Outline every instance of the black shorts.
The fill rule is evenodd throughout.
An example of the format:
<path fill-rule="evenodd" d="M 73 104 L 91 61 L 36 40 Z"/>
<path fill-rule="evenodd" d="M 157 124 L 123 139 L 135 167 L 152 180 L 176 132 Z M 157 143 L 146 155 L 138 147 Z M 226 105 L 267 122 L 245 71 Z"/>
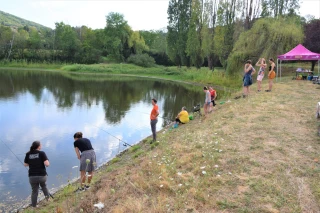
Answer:
<path fill-rule="evenodd" d="M 212 102 L 213 106 L 217 105 L 215 104 L 215 100 L 210 101 Z"/>

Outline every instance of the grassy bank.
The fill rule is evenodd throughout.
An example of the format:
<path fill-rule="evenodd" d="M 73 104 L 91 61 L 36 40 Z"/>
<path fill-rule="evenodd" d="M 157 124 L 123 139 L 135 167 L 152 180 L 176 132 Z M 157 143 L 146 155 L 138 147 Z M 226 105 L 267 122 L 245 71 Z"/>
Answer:
<path fill-rule="evenodd" d="M 84 65 L 86 64 L 73 64 L 69 65 L 61 63 L 37 63 L 27 62 L 23 60 L 10 61 L 12 62 L 4 61 L 0 61 L 0 67 L 5 68 L 30 69 L 37 69 L 68 71 L 80 73 L 110 74 L 117 75 L 124 75 L 143 76 L 153 78 L 160 78 L 169 80 L 180 81 L 185 81 L 207 85 L 212 85 L 219 86 L 221 90 L 225 88 L 234 89 L 238 89 L 241 85 L 241 79 L 240 75 L 235 77 L 225 76 L 224 70 L 221 68 L 216 68 L 214 72 L 208 70 L 208 68 L 204 67 L 201 69 L 182 67 L 183 68 L 173 67 L 156 66 L 148 68 L 138 66 L 131 64 L 120 63 L 102 64 Z"/>
<path fill-rule="evenodd" d="M 320 87 L 307 81 L 287 81 L 283 83 L 276 83 L 271 93 L 258 93 L 254 92 L 246 99 L 232 99 L 223 105 L 217 105 L 215 111 L 205 119 L 197 117 L 189 123 L 176 129 L 165 129 L 158 133 L 158 143 L 150 145 L 148 138 L 114 159 L 98 171 L 90 190 L 78 194 L 73 192 L 77 185 L 71 185 L 58 192 L 55 196 L 54 202 L 40 203 L 40 208 L 35 211 L 29 208 L 23 212 L 251 212 L 282 212 L 288 213 L 297 212 L 320 212 L 320 188 L 318 183 L 320 176 L 320 166 L 319 161 L 320 139 L 317 135 L 317 129 L 320 124 L 315 117 L 316 102 L 320 100 Z M 103 209 L 99 210 L 93 205 L 101 202 L 105 205 Z M 265 81 L 263 87 L 267 86 Z"/>
<path fill-rule="evenodd" d="M 1 60 L 0 63 L 0 67 L 4 67 L 21 68 L 35 68 L 52 69 L 59 69 L 68 64 L 65 63 L 58 63 L 42 62 L 43 63 L 36 62 L 29 62 L 25 60 L 15 60 L 9 61 L 5 60 Z"/>
<path fill-rule="evenodd" d="M 200 69 L 183 67 L 180 68 L 176 67 L 170 67 L 158 66 L 147 68 L 142 67 L 131 64 L 107 64 L 85 65 L 75 64 L 73 65 L 69 65 L 62 67 L 62 70 L 77 72 L 103 73 L 115 74 L 119 74 L 136 75 L 153 77 L 158 78 L 160 77 L 164 79 L 182 81 L 194 82 L 204 84 L 217 85 L 226 87 L 231 88 L 240 88 L 241 84 L 240 76 L 230 77 L 231 76 L 226 76 L 222 68 L 216 68 L 214 72 L 211 71 L 204 67 Z"/>

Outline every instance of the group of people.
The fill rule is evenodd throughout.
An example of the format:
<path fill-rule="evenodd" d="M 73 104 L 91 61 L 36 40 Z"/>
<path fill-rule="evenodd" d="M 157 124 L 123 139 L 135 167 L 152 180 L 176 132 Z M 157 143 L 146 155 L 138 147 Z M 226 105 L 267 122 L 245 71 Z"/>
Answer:
<path fill-rule="evenodd" d="M 26 154 L 24 161 L 24 165 L 29 168 L 28 174 L 29 178 L 29 182 L 31 186 L 32 190 L 31 197 L 31 206 L 36 208 L 38 197 L 39 187 L 40 185 L 46 200 L 49 200 L 50 194 L 48 190 L 46 185 L 47 177 L 46 167 L 50 166 L 49 160 L 45 152 L 41 150 L 42 146 L 40 141 L 34 141 L 31 146 L 29 151 Z M 96 157 L 95 152 L 89 139 L 81 137 L 84 135 L 80 132 L 76 132 L 73 137 L 74 137 L 74 147 L 77 157 L 80 162 L 80 187 L 75 191 L 83 191 L 89 189 L 90 185 L 96 165 Z"/>
<path fill-rule="evenodd" d="M 205 91 L 205 96 L 204 111 L 204 115 L 207 116 L 207 114 L 212 112 L 213 111 L 213 107 L 217 104 L 215 104 L 216 97 L 217 99 L 217 94 L 216 90 L 213 89 L 212 86 L 209 86 L 209 90 L 207 86 L 206 85 L 203 89 L 204 93 Z"/>
<path fill-rule="evenodd" d="M 31 186 L 32 190 L 31 197 L 31 206 L 36 208 L 37 203 L 39 188 L 40 186 L 44 194 L 46 200 L 49 200 L 50 196 L 49 190 L 46 185 L 47 177 L 46 167 L 49 167 L 50 163 L 48 158 L 45 152 L 41 151 L 42 145 L 40 141 L 34 141 L 31 146 L 29 151 L 26 153 L 24 161 L 24 166 L 29 167 L 28 174 L 29 178 L 29 182 Z M 74 147 L 76 155 L 80 162 L 80 187 L 75 191 L 83 191 L 89 189 L 90 185 L 96 165 L 96 155 L 90 140 L 86 138 L 83 138 L 82 132 L 76 132 L 73 137 L 74 139 Z M 212 112 L 213 108 L 216 104 L 215 105 L 215 100 L 217 96 L 217 92 L 211 87 L 203 87 L 204 91 L 206 94 L 205 98 L 204 111 L 205 115 Z M 159 108 L 157 104 L 157 100 L 153 98 L 151 101 L 153 106 L 150 115 L 150 122 L 152 134 L 153 138 L 151 142 L 152 143 L 156 141 L 156 125 L 158 121 L 159 112 Z M 189 122 L 189 115 L 187 111 L 186 107 L 182 107 L 181 111 L 177 115 L 175 120 L 175 124 L 184 124 Z"/>
<path fill-rule="evenodd" d="M 250 91 L 249 88 L 252 84 L 252 75 L 256 72 L 253 66 L 252 65 L 252 60 L 247 60 L 244 66 L 243 89 L 243 98 L 247 97 Z M 266 61 L 264 58 L 260 58 L 256 64 L 256 66 L 260 66 L 259 71 L 257 77 L 257 91 L 261 93 L 262 88 L 261 84 L 264 77 L 265 71 L 267 67 Z M 264 91 L 267 92 L 271 92 L 273 85 L 273 80 L 276 76 L 275 72 L 276 68 L 274 60 L 271 58 L 269 59 L 270 67 L 269 65 L 268 80 L 268 89 Z"/>

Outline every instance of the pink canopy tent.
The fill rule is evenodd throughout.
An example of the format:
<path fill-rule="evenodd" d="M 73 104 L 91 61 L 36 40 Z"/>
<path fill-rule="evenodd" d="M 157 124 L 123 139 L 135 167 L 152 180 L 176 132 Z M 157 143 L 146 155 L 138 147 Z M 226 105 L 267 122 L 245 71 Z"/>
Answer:
<path fill-rule="evenodd" d="M 312 52 L 303 46 L 303 45 L 300 44 L 285 54 L 281 55 L 278 56 L 277 65 L 277 77 L 278 75 L 278 65 L 280 61 L 280 80 L 281 78 L 281 62 L 284 60 L 293 60 L 298 61 L 296 60 L 313 61 L 318 61 L 318 77 L 319 75 L 319 69 L 320 53 L 316 53 Z"/>

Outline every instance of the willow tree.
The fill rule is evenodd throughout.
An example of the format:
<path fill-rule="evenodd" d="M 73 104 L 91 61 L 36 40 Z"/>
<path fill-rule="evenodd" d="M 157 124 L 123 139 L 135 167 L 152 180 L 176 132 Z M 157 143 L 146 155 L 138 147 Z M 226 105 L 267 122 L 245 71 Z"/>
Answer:
<path fill-rule="evenodd" d="M 287 52 L 298 44 L 302 42 L 304 35 L 301 26 L 296 24 L 296 19 L 284 18 L 275 19 L 269 18 L 264 18 L 256 21 L 251 29 L 242 33 L 236 43 L 228 60 L 227 73 L 230 74 L 237 74 L 242 71 L 243 65 L 244 62 L 249 59 L 256 61 L 261 57 L 268 58 L 274 58 L 278 55 Z"/>
<path fill-rule="evenodd" d="M 190 28 L 189 26 L 187 45 L 186 51 L 188 55 L 189 56 L 190 56 L 191 63 L 198 68 L 202 67 L 203 61 L 202 41 L 201 30 L 202 32 L 203 20 L 203 6 L 202 1 L 198 0 L 192 0 L 191 18 L 190 23 Z"/>
<path fill-rule="evenodd" d="M 149 48 L 146 44 L 144 38 L 140 35 L 139 31 L 133 31 L 130 36 L 128 42 L 129 47 L 132 49 L 132 53 L 135 54 L 140 54 L 144 51 L 148 51 L 149 49 Z"/>

